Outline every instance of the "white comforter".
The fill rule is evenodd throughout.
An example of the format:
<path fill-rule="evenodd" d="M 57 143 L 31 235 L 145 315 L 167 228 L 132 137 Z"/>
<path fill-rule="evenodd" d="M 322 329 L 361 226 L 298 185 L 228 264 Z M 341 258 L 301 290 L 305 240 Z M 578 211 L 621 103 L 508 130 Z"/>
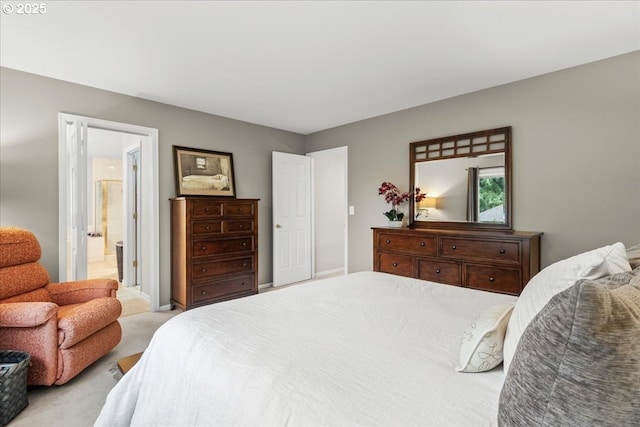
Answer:
<path fill-rule="evenodd" d="M 312 426 L 321 425 L 342 426 L 365 425 L 405 426 L 496 426 L 498 398 L 504 377 L 501 367 L 487 373 L 458 373 L 454 369 L 459 356 L 460 339 L 465 328 L 479 313 L 495 303 L 514 297 L 437 284 L 380 273 L 364 272 L 299 285 L 191 310 L 174 317 L 158 330 L 140 361 L 119 382 L 110 393 L 95 426 Z"/>

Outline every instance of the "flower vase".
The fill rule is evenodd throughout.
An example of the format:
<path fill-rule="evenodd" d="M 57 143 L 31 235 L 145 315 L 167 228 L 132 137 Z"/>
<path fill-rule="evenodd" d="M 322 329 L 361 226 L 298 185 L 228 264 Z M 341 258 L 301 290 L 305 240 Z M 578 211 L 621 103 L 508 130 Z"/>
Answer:
<path fill-rule="evenodd" d="M 401 220 L 397 220 L 395 221 L 391 220 L 388 222 L 388 226 L 391 228 L 401 228 L 403 224 L 403 221 Z"/>

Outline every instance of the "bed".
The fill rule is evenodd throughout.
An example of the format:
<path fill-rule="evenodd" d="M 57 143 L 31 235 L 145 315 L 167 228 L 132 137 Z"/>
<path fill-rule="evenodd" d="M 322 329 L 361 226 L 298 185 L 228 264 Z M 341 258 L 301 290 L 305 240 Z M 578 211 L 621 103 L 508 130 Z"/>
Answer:
<path fill-rule="evenodd" d="M 179 314 L 159 328 L 139 362 L 123 377 L 109 394 L 95 426 L 151 425 L 184 426 L 218 425 L 231 426 L 259 425 L 263 426 L 356 425 L 494 426 L 498 423 L 501 394 L 506 378 L 501 362 L 503 341 L 510 334 L 504 330 L 516 314 L 518 297 L 474 290 L 375 272 L 362 272 L 316 281 L 198 308 Z M 624 282 L 634 278 L 629 262 L 621 266 L 604 266 L 584 280 L 626 274 Z M 586 272 L 571 265 L 551 274 L 539 274 L 544 280 L 561 273 L 566 283 L 584 278 Z M 525 406 L 518 398 L 520 384 L 511 381 L 508 399 L 515 408 Z M 525 370 L 525 360 L 516 352 L 510 355 L 511 370 Z M 501 425 L 517 425 L 501 414 Z M 482 365 L 493 356 L 498 356 L 498 364 Z M 536 303 L 545 306 L 538 293 L 534 293 Z M 510 414 L 523 421 L 527 415 Z M 605 263 L 605 255 L 599 255 L 598 262 Z M 630 415 L 640 417 L 640 413 L 632 409 Z M 640 299 L 637 313 L 640 320 Z"/>
<path fill-rule="evenodd" d="M 229 185 L 228 178 L 224 173 L 211 176 L 201 175 L 189 175 L 182 177 L 182 188 L 190 190 L 214 190 L 218 191 L 228 189 Z"/>

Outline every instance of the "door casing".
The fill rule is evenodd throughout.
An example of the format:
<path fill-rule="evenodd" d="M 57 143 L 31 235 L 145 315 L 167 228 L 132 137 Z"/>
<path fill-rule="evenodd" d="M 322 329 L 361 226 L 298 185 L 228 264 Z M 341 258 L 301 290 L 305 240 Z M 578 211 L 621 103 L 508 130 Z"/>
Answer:
<path fill-rule="evenodd" d="M 140 151 L 141 162 L 143 166 L 140 170 L 142 191 L 146 194 L 141 203 L 144 220 L 141 224 L 141 232 L 140 241 L 142 257 L 142 281 L 150 284 L 149 288 L 150 310 L 156 311 L 170 307 L 159 307 L 159 186 L 158 157 L 158 129 L 64 113 L 59 113 L 59 156 L 58 160 L 59 174 L 59 281 L 67 280 L 67 263 L 73 254 L 67 252 L 68 230 L 70 221 L 78 221 L 78 232 L 72 238 L 71 247 L 75 247 L 80 256 L 86 252 L 86 193 L 84 203 L 78 200 L 72 205 L 68 188 L 69 179 L 78 188 L 86 188 L 86 163 L 86 153 L 72 158 L 70 150 L 67 130 L 69 123 L 79 130 L 79 138 L 86 138 L 86 129 L 91 127 L 146 136 L 142 140 Z M 80 163 L 79 172 L 69 177 L 70 168 L 75 169 Z M 84 273 L 86 278 L 86 256 L 85 258 Z M 85 182 L 76 182 L 80 179 Z"/>

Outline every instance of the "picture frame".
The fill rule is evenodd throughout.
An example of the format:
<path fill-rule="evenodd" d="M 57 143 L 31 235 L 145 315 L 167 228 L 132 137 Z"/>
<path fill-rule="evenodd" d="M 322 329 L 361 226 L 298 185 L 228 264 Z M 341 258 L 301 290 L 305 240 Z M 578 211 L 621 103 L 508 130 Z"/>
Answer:
<path fill-rule="evenodd" d="M 232 153 L 214 151 L 184 147 L 174 145 L 173 149 L 177 196 L 193 196 L 236 197 L 236 189 Z"/>

